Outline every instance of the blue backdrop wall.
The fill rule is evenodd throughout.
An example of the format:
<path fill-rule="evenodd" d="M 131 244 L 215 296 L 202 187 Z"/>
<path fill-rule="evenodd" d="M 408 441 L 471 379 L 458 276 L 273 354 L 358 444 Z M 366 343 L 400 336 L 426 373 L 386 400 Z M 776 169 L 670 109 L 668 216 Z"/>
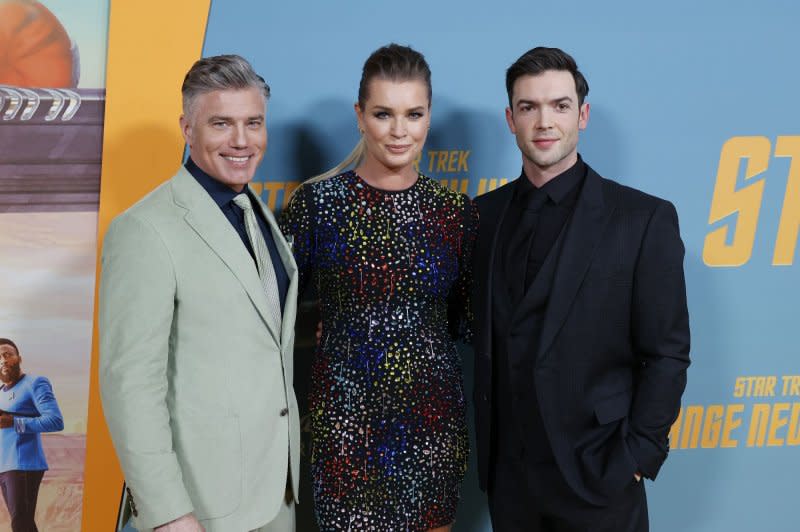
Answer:
<path fill-rule="evenodd" d="M 203 54 L 239 53 L 249 58 L 274 89 L 268 113 L 269 149 L 257 178 L 263 199 L 278 209 L 295 183 L 337 164 L 358 141 L 353 109 L 361 66 L 372 50 L 391 41 L 411 45 L 425 54 L 433 70 L 432 128 L 419 169 L 473 195 L 520 174 L 520 155 L 504 121 L 504 69 L 533 45 L 559 46 L 573 55 L 590 83 L 591 117 L 580 142 L 580 153 L 600 174 L 673 201 L 678 210 L 687 253 L 685 262 L 693 338 L 691 367 L 682 413 L 673 430 L 671 454 L 657 481 L 647 485 L 653 531 L 790 530 L 796 528 L 796 473 L 800 460 L 800 367 L 797 343 L 797 302 L 800 291 L 796 247 L 800 217 L 800 128 L 795 103 L 798 81 L 796 31 L 800 9 L 793 1 L 738 2 L 556 2 L 514 1 L 482 2 L 428 1 L 258 2 L 213 0 Z M 472 462 L 455 530 L 490 530 L 484 497 L 478 490 Z M 313 530 L 307 481 L 298 530 Z M 465 379 L 471 387 L 471 355 L 465 351 Z M 310 358 L 310 344 L 300 344 L 297 357 Z"/>

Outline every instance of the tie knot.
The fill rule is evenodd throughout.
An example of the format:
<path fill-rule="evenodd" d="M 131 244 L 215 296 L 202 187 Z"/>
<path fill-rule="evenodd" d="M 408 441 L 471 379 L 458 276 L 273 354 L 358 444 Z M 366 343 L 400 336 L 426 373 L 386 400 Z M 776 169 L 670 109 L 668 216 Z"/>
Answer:
<path fill-rule="evenodd" d="M 253 208 L 250 199 L 246 193 L 241 193 L 233 198 L 234 203 L 238 206 L 245 211 L 252 210 Z"/>
<path fill-rule="evenodd" d="M 544 190 L 533 188 L 521 197 L 521 205 L 525 210 L 537 212 L 540 211 L 547 201 L 548 195 Z"/>

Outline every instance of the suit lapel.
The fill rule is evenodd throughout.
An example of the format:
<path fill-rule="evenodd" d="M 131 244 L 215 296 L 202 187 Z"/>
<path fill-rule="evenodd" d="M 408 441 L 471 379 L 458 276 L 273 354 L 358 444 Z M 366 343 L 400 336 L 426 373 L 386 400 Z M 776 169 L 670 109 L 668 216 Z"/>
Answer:
<path fill-rule="evenodd" d="M 602 235 L 615 207 L 604 198 L 601 177 L 589 167 L 585 182 L 571 219 L 566 230 L 549 297 L 537 357 L 542 359 L 548 351 L 566 318 L 600 241 Z"/>
<path fill-rule="evenodd" d="M 226 265 L 241 284 L 276 342 L 280 343 L 280 332 L 276 330 L 268 316 L 267 299 L 254 262 L 238 235 L 218 206 L 202 187 L 185 168 L 181 168 L 172 181 L 172 186 L 176 203 L 188 210 L 184 219 L 212 250 Z"/>
<path fill-rule="evenodd" d="M 503 222 L 513 197 L 514 187 L 510 184 L 505 186 L 502 196 L 498 198 L 497 209 L 497 214 L 493 219 L 493 225 L 490 230 L 491 239 L 489 243 L 489 252 L 485 255 L 487 273 L 485 277 L 486 287 L 486 298 L 483 304 L 487 323 L 485 345 L 487 353 L 491 353 L 492 324 L 493 312 L 494 282 L 493 283 L 494 274 L 495 258 L 498 251 L 498 240 Z M 489 219 L 478 223 L 490 223 Z M 509 295 L 503 294 L 506 298 Z"/>

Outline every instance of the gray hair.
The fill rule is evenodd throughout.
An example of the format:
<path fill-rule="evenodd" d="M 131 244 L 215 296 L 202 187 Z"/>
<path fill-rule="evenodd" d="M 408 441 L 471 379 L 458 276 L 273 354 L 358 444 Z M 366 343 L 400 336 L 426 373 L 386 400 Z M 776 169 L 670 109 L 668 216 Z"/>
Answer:
<path fill-rule="evenodd" d="M 232 55 L 221 55 L 203 58 L 195 62 L 185 76 L 181 89 L 184 115 L 189 117 L 193 110 L 192 106 L 197 96 L 206 93 L 218 90 L 235 90 L 255 88 L 263 92 L 265 103 L 270 98 L 270 88 L 263 78 L 256 73 L 248 61 L 240 56 Z"/>

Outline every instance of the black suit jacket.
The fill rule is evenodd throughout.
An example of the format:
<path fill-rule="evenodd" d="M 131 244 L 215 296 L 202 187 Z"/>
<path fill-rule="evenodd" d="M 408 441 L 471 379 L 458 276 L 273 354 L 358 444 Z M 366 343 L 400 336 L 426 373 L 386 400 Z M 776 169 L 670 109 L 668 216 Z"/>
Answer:
<path fill-rule="evenodd" d="M 566 481 L 579 496 L 592 504 L 604 505 L 639 472 L 654 480 L 668 452 L 668 432 L 678 413 L 689 364 L 689 325 L 683 268 L 684 249 L 679 233 L 677 214 L 671 203 L 606 179 L 589 169 L 573 214 L 564 231 L 539 343 L 529 342 L 527 355 L 535 359 L 531 375 L 514 375 L 515 379 L 533 380 L 544 426 L 558 465 Z M 504 297 L 492 292 L 493 265 L 501 223 L 513 196 L 513 182 L 476 199 L 480 217 L 474 268 L 475 419 L 480 484 L 486 490 L 490 464 L 492 376 L 492 297 Z M 524 340 L 530 310 L 530 291 L 513 313 L 510 334 Z"/>

